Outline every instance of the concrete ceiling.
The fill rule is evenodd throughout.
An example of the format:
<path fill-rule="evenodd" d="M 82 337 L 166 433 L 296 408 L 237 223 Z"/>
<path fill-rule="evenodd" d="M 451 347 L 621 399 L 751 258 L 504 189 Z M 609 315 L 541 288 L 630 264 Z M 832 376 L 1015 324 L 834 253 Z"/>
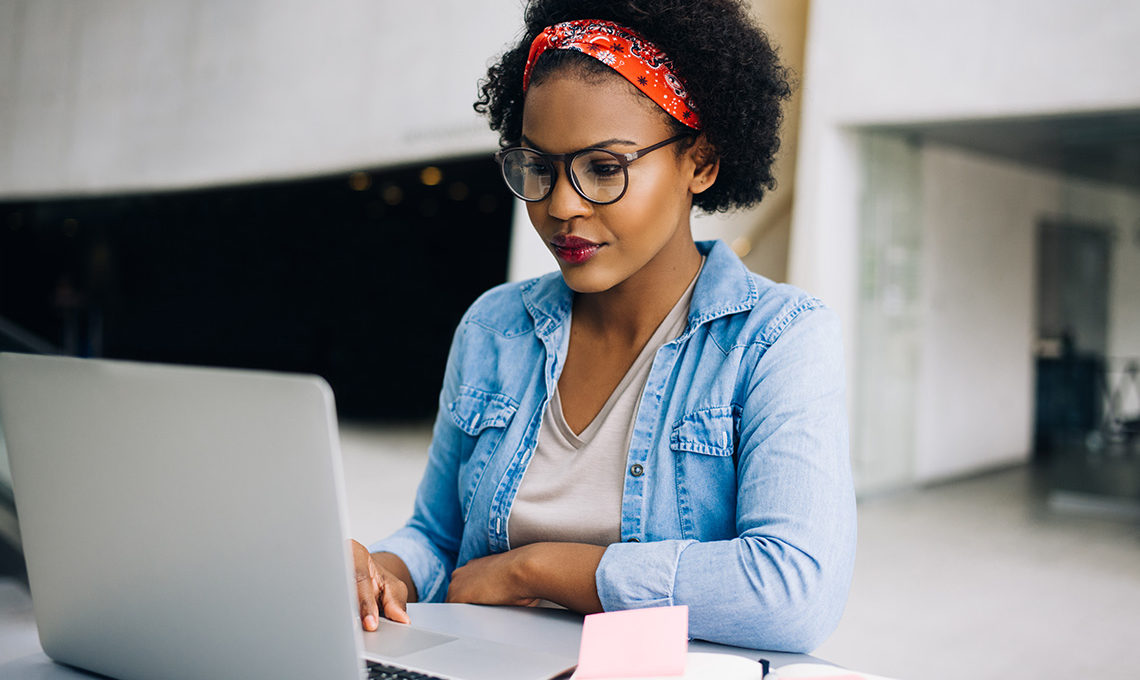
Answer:
<path fill-rule="evenodd" d="M 873 129 L 917 136 L 920 141 L 937 143 L 1001 157 L 1025 164 L 1058 171 L 1066 174 L 1140 189 L 1140 110 L 1103 113 L 906 125 L 877 126 Z"/>

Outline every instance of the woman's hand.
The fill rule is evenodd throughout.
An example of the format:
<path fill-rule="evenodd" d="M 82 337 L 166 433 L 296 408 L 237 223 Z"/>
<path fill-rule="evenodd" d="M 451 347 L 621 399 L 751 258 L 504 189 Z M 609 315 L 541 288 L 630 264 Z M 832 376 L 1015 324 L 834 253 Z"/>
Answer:
<path fill-rule="evenodd" d="M 453 572 L 447 598 L 447 602 L 530 606 L 544 599 L 583 613 L 601 612 L 602 608 L 597 592 L 595 574 L 606 547 L 585 544 L 549 542 L 531 544 L 505 552 L 472 560 Z"/>
<path fill-rule="evenodd" d="M 406 567 L 400 559 L 394 555 L 384 553 L 370 554 L 366 547 L 352 539 L 351 544 L 360 614 L 363 628 L 367 631 L 375 631 L 379 624 L 378 617 L 381 611 L 386 618 L 402 623 L 410 623 L 407 613 L 407 601 L 415 601 L 415 591 Z M 402 578 L 393 572 L 402 572 Z"/>
<path fill-rule="evenodd" d="M 540 598 L 530 593 L 526 582 L 527 554 L 529 545 L 503 553 L 495 554 L 472 560 L 455 570 L 452 574 L 446 601 L 464 603 L 533 606 Z"/>

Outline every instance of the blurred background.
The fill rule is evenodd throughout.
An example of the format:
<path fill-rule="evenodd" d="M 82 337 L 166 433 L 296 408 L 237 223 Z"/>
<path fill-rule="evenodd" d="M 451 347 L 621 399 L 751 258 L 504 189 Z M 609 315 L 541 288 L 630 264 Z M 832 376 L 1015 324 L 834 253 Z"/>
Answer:
<path fill-rule="evenodd" d="M 845 325 L 853 463 L 860 502 L 860 546 L 851 600 L 839 630 L 816 654 L 838 664 L 902 678 L 1013 677 L 1065 673 L 1102 678 L 1140 678 L 1134 638 L 1140 627 L 1140 78 L 1140 4 L 1126 0 L 752 0 L 752 8 L 798 76 L 799 88 L 787 111 L 776 190 L 751 212 L 696 218 L 696 236 L 728 241 L 754 271 L 807 288 L 837 310 Z M 333 384 L 342 422 L 353 534 L 369 542 L 403 523 L 423 464 L 447 347 L 459 316 L 478 294 L 496 284 L 554 270 L 555 264 L 498 177 L 491 155 L 498 141 L 471 109 L 479 77 L 522 27 L 519 0 L 269 2 L 0 0 L 0 350 L 316 372 Z M 0 601 L 12 629 L 31 619 L 7 465 L 0 436 Z"/>

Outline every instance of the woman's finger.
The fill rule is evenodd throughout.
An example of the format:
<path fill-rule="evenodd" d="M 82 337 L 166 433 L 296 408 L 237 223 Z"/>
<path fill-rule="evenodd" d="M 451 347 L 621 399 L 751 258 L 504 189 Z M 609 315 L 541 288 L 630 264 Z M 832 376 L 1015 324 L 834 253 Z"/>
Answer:
<path fill-rule="evenodd" d="M 379 575 L 367 549 L 357 541 L 351 540 L 350 545 L 352 554 L 356 587 L 362 625 L 365 630 L 371 631 L 377 629 L 379 612 L 377 602 L 379 594 Z"/>
<path fill-rule="evenodd" d="M 379 594 L 378 579 L 372 574 L 366 571 L 363 575 L 358 571 L 356 577 L 357 595 L 360 608 L 360 613 L 363 629 L 373 632 L 378 626 L 379 611 L 377 602 Z"/>
<path fill-rule="evenodd" d="M 397 578 L 382 578 L 379 598 L 385 616 L 391 620 L 402 623 L 411 623 L 406 611 L 407 593 L 407 586 Z"/>

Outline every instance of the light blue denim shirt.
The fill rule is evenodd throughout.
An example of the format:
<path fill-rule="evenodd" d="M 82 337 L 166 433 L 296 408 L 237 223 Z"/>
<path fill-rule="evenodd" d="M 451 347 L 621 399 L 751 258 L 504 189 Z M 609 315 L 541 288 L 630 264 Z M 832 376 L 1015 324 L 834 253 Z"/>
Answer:
<path fill-rule="evenodd" d="M 791 286 L 774 283 L 749 271 L 722 242 L 699 242 L 698 249 L 708 257 L 692 295 L 686 330 L 657 351 L 636 416 L 625 474 L 620 529 L 622 542 L 608 546 L 595 575 L 598 593 L 605 610 L 688 604 L 691 637 L 761 649 L 811 651 L 829 635 L 842 615 L 853 569 L 856 523 L 848 447 L 841 340 L 837 317 L 816 299 Z M 396 553 L 407 565 L 423 602 L 445 598 L 452 570 L 472 559 L 511 549 L 507 528 L 512 503 L 534 449 L 542 417 L 565 360 L 573 295 L 558 272 L 540 278 L 499 286 L 482 295 L 467 311 L 456 332 L 447 363 L 426 471 L 408 525 L 369 549 Z"/>

